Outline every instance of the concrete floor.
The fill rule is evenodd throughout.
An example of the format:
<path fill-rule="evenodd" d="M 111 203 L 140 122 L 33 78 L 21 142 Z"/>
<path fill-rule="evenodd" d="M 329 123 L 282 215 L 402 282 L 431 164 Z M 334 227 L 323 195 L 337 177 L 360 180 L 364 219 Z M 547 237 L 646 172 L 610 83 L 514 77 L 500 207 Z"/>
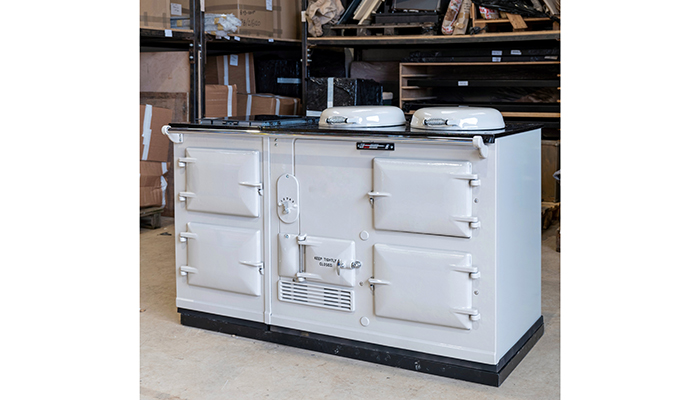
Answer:
<path fill-rule="evenodd" d="M 557 223 L 544 231 L 542 237 L 542 309 L 545 325 L 544 336 L 499 388 L 492 387 L 435 376 L 228 335 L 180 325 L 175 303 L 174 241 L 172 219 L 163 217 L 163 227 L 155 230 L 141 228 L 140 239 L 141 252 L 140 329 L 140 385 L 141 399 L 205 400 L 266 398 L 275 399 L 499 399 L 560 399 L 560 255 L 555 249 Z"/>

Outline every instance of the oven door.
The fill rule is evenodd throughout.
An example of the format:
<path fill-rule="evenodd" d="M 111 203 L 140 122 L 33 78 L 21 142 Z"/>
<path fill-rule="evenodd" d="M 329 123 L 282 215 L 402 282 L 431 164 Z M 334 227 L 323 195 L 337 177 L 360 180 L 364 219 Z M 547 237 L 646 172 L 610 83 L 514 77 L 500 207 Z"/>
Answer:
<path fill-rule="evenodd" d="M 187 266 L 180 266 L 180 273 L 187 276 L 187 283 L 191 285 L 252 296 L 261 296 L 262 290 L 262 247 L 261 234 L 259 230 L 237 228 L 210 224 L 189 222 L 187 226 L 187 231 L 179 234 L 187 243 Z"/>
<path fill-rule="evenodd" d="M 467 161 L 425 160 L 417 159 L 373 158 L 373 190 L 368 193 L 373 205 L 374 229 L 462 237 L 472 237 L 472 229 L 478 228 L 479 220 L 472 215 L 472 186 L 478 184 L 478 177 L 472 173 L 472 164 Z"/>
<path fill-rule="evenodd" d="M 179 201 L 186 201 L 187 210 L 250 217 L 259 217 L 261 199 L 258 190 L 262 188 L 260 168 L 260 152 L 252 150 L 216 149 L 202 148 L 189 148 L 185 150 L 186 157 L 178 159 L 179 166 L 186 168 L 186 191 L 178 194 Z"/>
<path fill-rule="evenodd" d="M 380 244 L 375 244 L 374 249 L 374 264 L 373 277 L 369 279 L 374 291 L 374 307 L 376 316 L 426 324 L 444 326 L 462 329 L 472 329 L 472 322 L 480 318 L 479 311 L 472 308 L 472 281 L 479 278 L 479 269 L 473 266 L 471 254 L 463 252 L 438 250 Z"/>

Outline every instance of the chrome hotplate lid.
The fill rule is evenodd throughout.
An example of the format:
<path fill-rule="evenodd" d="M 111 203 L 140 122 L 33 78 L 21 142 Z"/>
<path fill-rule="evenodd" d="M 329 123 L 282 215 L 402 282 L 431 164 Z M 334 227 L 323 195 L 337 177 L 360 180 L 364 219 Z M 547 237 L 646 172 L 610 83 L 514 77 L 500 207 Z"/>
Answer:
<path fill-rule="evenodd" d="M 411 130 L 452 131 L 474 131 L 504 129 L 505 125 L 502 115 L 498 110 L 490 108 L 476 107 L 429 107 L 419 109 L 413 114 L 410 125 Z"/>
<path fill-rule="evenodd" d="M 405 126 L 406 122 L 405 116 L 402 110 L 397 107 L 391 106 L 340 106 L 325 109 L 321 114 L 319 121 L 319 127 L 323 128 L 346 129 L 359 129 L 401 126 Z"/>

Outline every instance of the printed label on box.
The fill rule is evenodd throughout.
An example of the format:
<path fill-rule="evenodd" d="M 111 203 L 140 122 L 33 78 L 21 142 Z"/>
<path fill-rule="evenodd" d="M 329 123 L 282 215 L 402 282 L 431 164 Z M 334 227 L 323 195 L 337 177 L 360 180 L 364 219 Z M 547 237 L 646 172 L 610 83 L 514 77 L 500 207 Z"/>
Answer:
<path fill-rule="evenodd" d="M 493 50 L 492 53 L 492 55 L 502 55 L 502 51 L 498 50 Z"/>
<path fill-rule="evenodd" d="M 232 55 L 234 54 L 230 55 L 230 59 L 229 64 L 233 66 L 238 66 L 238 55 Z"/>
<path fill-rule="evenodd" d="M 458 86 L 468 86 L 468 81 L 458 81 Z"/>
<path fill-rule="evenodd" d="M 170 5 L 171 11 L 171 15 L 174 16 L 181 16 L 182 14 L 182 4 L 172 3 Z"/>
<path fill-rule="evenodd" d="M 519 50 L 511 50 L 511 55 L 522 55 L 521 51 Z"/>

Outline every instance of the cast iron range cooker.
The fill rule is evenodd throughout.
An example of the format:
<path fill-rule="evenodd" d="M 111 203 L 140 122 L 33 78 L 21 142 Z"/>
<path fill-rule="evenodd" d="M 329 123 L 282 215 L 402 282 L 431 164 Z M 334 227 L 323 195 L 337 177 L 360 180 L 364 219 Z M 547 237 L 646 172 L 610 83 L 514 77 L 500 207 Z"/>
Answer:
<path fill-rule="evenodd" d="M 398 107 L 330 107 L 317 118 L 266 116 L 203 120 L 196 124 L 172 124 L 162 129 L 174 144 L 174 166 L 177 305 L 182 324 L 441 376 L 499 386 L 541 337 L 544 330 L 541 312 L 540 151 L 540 125 L 506 125 L 497 110 L 468 107 L 418 109 L 409 122 Z"/>

